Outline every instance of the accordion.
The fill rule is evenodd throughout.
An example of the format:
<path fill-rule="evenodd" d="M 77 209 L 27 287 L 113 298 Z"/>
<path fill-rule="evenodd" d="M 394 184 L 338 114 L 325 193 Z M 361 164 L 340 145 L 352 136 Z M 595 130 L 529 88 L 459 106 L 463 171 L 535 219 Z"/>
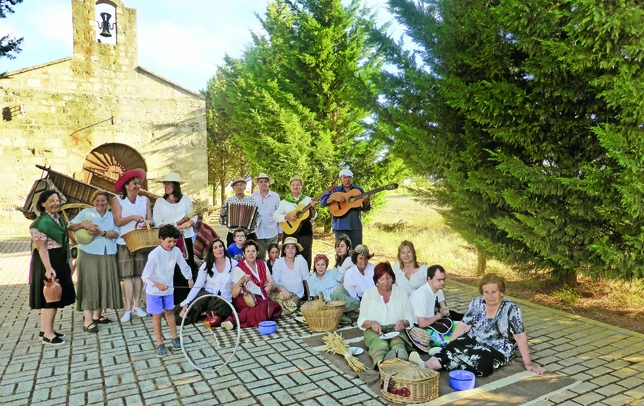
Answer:
<path fill-rule="evenodd" d="M 252 230 L 253 223 L 254 224 L 258 214 L 258 207 L 254 205 L 250 205 L 242 202 L 229 202 L 225 218 L 225 224 L 227 228 L 244 228 L 250 230 Z"/>

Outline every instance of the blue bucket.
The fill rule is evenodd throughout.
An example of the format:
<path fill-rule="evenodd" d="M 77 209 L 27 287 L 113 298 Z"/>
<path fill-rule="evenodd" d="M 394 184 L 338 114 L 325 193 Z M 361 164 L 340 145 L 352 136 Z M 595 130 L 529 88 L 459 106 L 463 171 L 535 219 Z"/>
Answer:
<path fill-rule="evenodd" d="M 475 376 L 472 372 L 464 370 L 454 370 L 449 373 L 450 380 L 449 381 L 450 387 L 458 391 L 467 390 L 475 388 Z"/>
<path fill-rule="evenodd" d="M 268 335 L 272 334 L 276 332 L 276 322 L 274 321 L 264 321 L 259 323 L 259 333 L 264 335 Z"/>

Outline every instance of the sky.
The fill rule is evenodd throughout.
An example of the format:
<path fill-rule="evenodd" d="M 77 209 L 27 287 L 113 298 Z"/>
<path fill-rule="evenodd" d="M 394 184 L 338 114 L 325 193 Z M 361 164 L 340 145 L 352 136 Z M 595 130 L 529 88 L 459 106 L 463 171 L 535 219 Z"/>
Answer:
<path fill-rule="evenodd" d="M 222 64 L 225 54 L 238 58 L 251 40 L 251 31 L 261 32 L 261 27 L 255 13 L 263 16 L 268 0 L 123 0 L 125 7 L 137 9 L 139 65 L 195 92 L 205 88 L 208 81 L 214 74 L 217 66 Z M 0 36 L 8 34 L 24 38 L 21 51 L 13 61 L 6 58 L 0 59 L 0 72 L 12 71 L 71 56 L 73 52 L 71 10 L 71 0 L 26 0 L 14 7 L 15 14 L 9 14 L 6 19 L 0 19 Z M 377 10 L 379 25 L 394 19 L 386 10 L 386 0 L 364 0 L 367 5 Z M 397 38 L 402 30 L 394 25 L 391 31 Z"/>

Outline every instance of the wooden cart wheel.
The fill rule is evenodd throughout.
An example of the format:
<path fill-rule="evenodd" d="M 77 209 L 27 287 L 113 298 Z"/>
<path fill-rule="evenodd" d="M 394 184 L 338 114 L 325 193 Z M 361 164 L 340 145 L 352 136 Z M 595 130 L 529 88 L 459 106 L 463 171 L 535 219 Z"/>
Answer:
<path fill-rule="evenodd" d="M 60 207 L 60 211 L 61 211 L 66 222 L 67 223 L 77 215 L 80 210 L 93 207 L 92 205 L 84 203 L 68 203 L 70 204 L 65 204 Z M 70 220 L 70 215 L 72 216 Z"/>

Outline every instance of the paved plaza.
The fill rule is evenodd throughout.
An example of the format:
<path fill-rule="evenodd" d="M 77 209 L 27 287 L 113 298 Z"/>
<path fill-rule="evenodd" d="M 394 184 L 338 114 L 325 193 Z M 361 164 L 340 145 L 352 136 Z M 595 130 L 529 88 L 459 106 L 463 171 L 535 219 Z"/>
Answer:
<path fill-rule="evenodd" d="M 28 291 L 29 239 L 23 238 L 0 238 L 0 402 L 4 405 L 138 405 L 217 405 L 378 405 L 387 404 L 358 378 L 347 375 L 302 341 L 302 337 L 311 334 L 305 326 L 278 323 L 278 333 L 270 336 L 259 335 L 254 329 L 244 329 L 240 345 L 227 366 L 223 366 L 224 360 L 231 356 L 234 334 L 214 335 L 206 329 L 190 326 L 183 331 L 188 353 L 200 367 L 219 368 L 216 372 L 199 372 L 188 363 L 182 352 L 175 350 L 169 357 L 157 358 L 154 352 L 154 336 L 149 319 L 134 318 L 130 323 L 119 323 L 123 310 L 109 310 L 104 314 L 114 321 L 108 325 L 101 325 L 99 334 L 84 333 L 82 313 L 69 306 L 58 313 L 55 329 L 67 334 L 67 343 L 60 347 L 45 346 L 38 341 L 39 313 L 28 308 Z M 532 405 L 626 405 L 644 404 L 644 335 L 526 302 L 517 300 L 523 312 L 533 359 L 547 371 L 569 376 L 576 380 L 575 384 L 528 403 Z M 450 280 L 445 291 L 450 305 L 462 311 L 476 293 L 475 288 Z M 169 346 L 169 333 L 164 326 L 167 342 Z"/>

